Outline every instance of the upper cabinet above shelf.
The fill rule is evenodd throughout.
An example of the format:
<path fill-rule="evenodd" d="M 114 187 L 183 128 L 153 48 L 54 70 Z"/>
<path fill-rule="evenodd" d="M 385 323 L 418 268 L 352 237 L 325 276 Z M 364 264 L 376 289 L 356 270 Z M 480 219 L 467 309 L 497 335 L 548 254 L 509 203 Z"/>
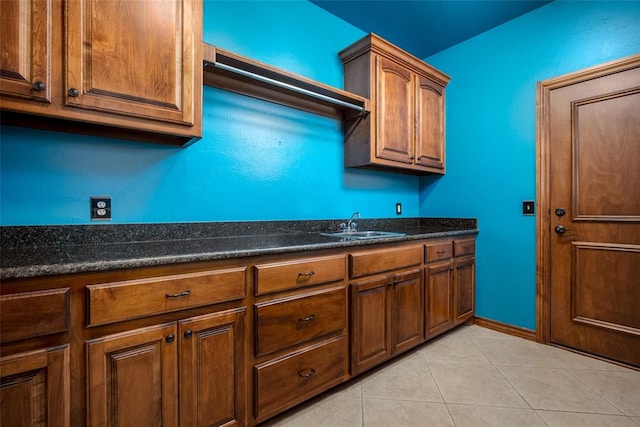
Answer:
<path fill-rule="evenodd" d="M 342 120 L 368 114 L 368 99 L 277 68 L 221 49 L 203 42 L 203 64 L 204 68 L 203 79 L 204 84 L 313 113 Z"/>

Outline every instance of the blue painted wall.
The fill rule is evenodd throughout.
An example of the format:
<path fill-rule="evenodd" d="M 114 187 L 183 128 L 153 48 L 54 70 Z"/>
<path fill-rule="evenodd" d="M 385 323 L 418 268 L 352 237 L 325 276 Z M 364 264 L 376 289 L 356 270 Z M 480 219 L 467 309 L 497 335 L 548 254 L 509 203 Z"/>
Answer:
<path fill-rule="evenodd" d="M 555 1 L 521 17 L 426 59 L 431 64 L 445 71 L 453 77 L 447 91 L 447 174 L 441 178 L 422 178 L 420 184 L 420 214 L 426 216 L 447 216 L 478 217 L 481 231 L 477 243 L 477 315 L 517 326 L 535 329 L 536 264 L 535 217 L 524 217 L 521 212 L 521 201 L 536 199 L 536 82 L 640 52 L 640 2 L 599 2 Z"/>
<path fill-rule="evenodd" d="M 341 122 L 211 88 L 204 87 L 204 138 L 187 148 L 181 148 L 2 126 L 0 137 L 0 225 L 89 224 L 89 198 L 93 195 L 112 196 L 113 223 L 267 220 L 348 218 L 356 209 L 366 218 L 395 216 L 395 202 L 403 202 L 404 216 L 417 216 L 419 211 L 419 178 L 404 175 L 344 169 Z M 213 1 L 205 0 L 204 41 L 337 87 L 342 87 L 342 66 L 336 53 L 365 34 L 308 1 Z"/>

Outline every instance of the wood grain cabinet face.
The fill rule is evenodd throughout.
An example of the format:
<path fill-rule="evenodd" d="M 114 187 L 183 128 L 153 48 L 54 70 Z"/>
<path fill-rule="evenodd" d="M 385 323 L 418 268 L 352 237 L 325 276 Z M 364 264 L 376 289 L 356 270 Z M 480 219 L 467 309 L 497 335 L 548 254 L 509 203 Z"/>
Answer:
<path fill-rule="evenodd" d="M 177 311 L 189 308 L 242 299 L 246 294 L 246 286 L 245 281 L 246 267 L 231 268 L 181 274 L 154 277 L 87 285 L 88 325 L 92 326 L 105 324 L 167 312 Z"/>
<path fill-rule="evenodd" d="M 68 344 L 60 347 L 43 349 L 31 352 L 0 358 L 0 418 L 2 425 L 11 426 L 41 426 L 62 427 L 70 425 L 70 388 L 69 349 Z"/>
<path fill-rule="evenodd" d="M 351 339 L 351 363 L 352 375 L 357 375 L 375 366 L 393 356 L 416 346 L 423 341 L 424 315 L 422 275 L 420 269 L 391 275 L 351 284 Z"/>
<path fill-rule="evenodd" d="M 241 308 L 179 321 L 180 354 L 180 426 L 226 426 L 246 424 L 245 405 L 246 388 L 245 381 L 244 332 L 245 309 Z"/>
<path fill-rule="evenodd" d="M 430 338 L 435 336 L 450 329 L 452 324 L 452 304 L 451 300 L 452 296 L 453 274 L 451 261 L 437 262 L 427 267 L 426 272 L 426 292 L 427 296 L 426 303 L 427 309 L 426 336 Z"/>
<path fill-rule="evenodd" d="M 255 309 L 256 335 L 256 356 L 268 354 L 333 332 L 343 330 L 346 326 L 346 308 L 347 302 L 343 286 L 321 291 L 302 294 L 257 304 Z"/>
<path fill-rule="evenodd" d="M 284 356 L 255 366 L 254 371 L 256 394 L 255 412 L 258 423 L 263 420 L 327 389 L 342 382 L 345 376 L 346 336 L 339 336 L 302 349 Z"/>
<path fill-rule="evenodd" d="M 344 279 L 346 261 L 344 255 L 331 256 L 314 258 L 305 258 L 254 265 L 255 279 L 255 291 L 256 295 L 262 295 L 280 291 L 300 289 L 310 286 L 339 281 Z"/>
<path fill-rule="evenodd" d="M 119 425 L 177 425 L 180 412 L 180 426 L 241 425 L 246 424 L 245 416 L 244 307 L 186 319 L 176 322 L 148 327 L 87 341 L 88 425 L 114 426 Z"/>
<path fill-rule="evenodd" d="M 414 76 L 408 70 L 392 61 L 381 57 L 377 57 L 377 88 L 376 103 L 379 120 L 377 122 L 376 157 L 398 162 L 412 164 L 415 157 L 414 152 L 414 125 L 413 86 Z"/>
<path fill-rule="evenodd" d="M 196 81 L 195 66 L 201 68 L 200 59 L 194 58 L 195 44 L 201 42 L 193 38 L 194 22 L 194 0 L 115 1 L 75 0 L 66 3 L 66 82 L 65 105 L 188 125 L 194 125 L 194 88 L 201 83 Z"/>
<path fill-rule="evenodd" d="M 453 240 L 431 242 L 425 245 L 426 253 L 426 305 L 425 338 L 432 338 L 472 318 L 475 314 L 475 238 L 457 238 Z"/>
<path fill-rule="evenodd" d="M 8 96 L 40 102 L 51 102 L 51 37 L 52 15 L 51 4 L 49 0 L 1 0 L 0 5 L 0 16 L 2 16 L 2 26 L 0 30 L 0 38 L 2 42 L 0 46 L 0 94 L 4 97 Z"/>
<path fill-rule="evenodd" d="M 5 343 L 59 333 L 67 332 L 70 326 L 69 313 L 70 288 L 60 288 L 40 291 L 24 292 L 13 294 L 5 294 L 0 297 L 0 343 Z"/>
<path fill-rule="evenodd" d="M 415 116 L 416 124 L 415 151 L 416 149 L 415 160 L 416 164 L 426 167 L 441 170 L 444 174 L 445 163 L 445 87 L 434 82 L 420 75 L 416 75 L 416 112 Z"/>
<path fill-rule="evenodd" d="M 444 174 L 445 170 L 445 88 L 451 78 L 374 34 L 370 34 L 340 52 L 345 71 L 345 89 L 359 95 L 371 98 L 372 112 L 367 118 L 355 118 L 345 133 L 345 165 L 349 167 L 360 167 L 393 170 L 415 174 L 426 174 L 431 173 Z"/>
<path fill-rule="evenodd" d="M 87 342 L 87 351 L 88 425 L 96 426 L 141 425 L 178 425 L 178 344 L 176 340 L 177 328 L 175 322 L 108 336 Z"/>
<path fill-rule="evenodd" d="M 348 366 L 347 329 L 348 304 L 345 285 L 346 265 L 346 253 L 336 255 L 294 258 L 258 264 L 253 267 L 255 283 L 253 304 L 253 337 L 254 347 L 252 363 L 253 373 L 253 414 L 255 423 L 259 423 L 343 381 L 347 375 Z"/>
<path fill-rule="evenodd" d="M 454 325 L 458 325 L 475 316 L 475 239 L 460 239 L 454 241 L 454 275 L 453 300 L 453 319 Z"/>
<path fill-rule="evenodd" d="M 1 0 L 0 5 L 3 18 L 0 87 L 1 93 L 0 108 L 8 113 L 3 118 L 16 125 L 182 145 L 201 136 L 202 50 L 202 0 L 107 1 L 91 0 Z"/>

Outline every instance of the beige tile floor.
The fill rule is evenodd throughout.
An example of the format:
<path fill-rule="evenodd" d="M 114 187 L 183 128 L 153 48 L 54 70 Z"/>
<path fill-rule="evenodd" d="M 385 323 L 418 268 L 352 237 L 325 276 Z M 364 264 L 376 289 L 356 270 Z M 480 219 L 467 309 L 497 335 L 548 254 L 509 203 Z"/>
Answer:
<path fill-rule="evenodd" d="M 578 427 L 603 426 L 640 427 L 640 372 L 557 348 L 543 345 L 474 325 L 461 327 L 322 395 L 263 424 L 270 427 L 387 427 L 448 426 L 467 427 L 574 426 Z"/>

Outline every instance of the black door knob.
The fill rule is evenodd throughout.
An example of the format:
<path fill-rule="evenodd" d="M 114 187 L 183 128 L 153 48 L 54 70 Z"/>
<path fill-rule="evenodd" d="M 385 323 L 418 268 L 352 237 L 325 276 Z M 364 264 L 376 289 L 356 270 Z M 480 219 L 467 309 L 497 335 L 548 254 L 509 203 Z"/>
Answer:
<path fill-rule="evenodd" d="M 555 210 L 555 214 L 559 217 L 563 217 L 566 213 L 566 211 L 562 208 L 558 208 Z"/>
<path fill-rule="evenodd" d="M 188 339 L 192 337 L 193 333 L 193 331 L 191 330 L 186 330 L 183 335 L 184 335 L 184 338 Z"/>
<path fill-rule="evenodd" d="M 46 89 L 46 85 L 45 83 L 40 81 L 36 81 L 33 85 L 34 90 L 39 91 L 43 91 Z"/>
<path fill-rule="evenodd" d="M 167 343 L 171 343 L 174 342 L 175 338 L 175 335 L 171 334 L 170 334 L 166 336 L 165 340 Z"/>
<path fill-rule="evenodd" d="M 72 97 L 76 97 L 79 96 L 79 90 L 75 88 L 70 88 L 68 91 L 68 95 Z"/>
<path fill-rule="evenodd" d="M 566 227 L 562 225 L 558 225 L 555 227 L 555 231 L 556 233 L 561 235 L 565 233 L 566 231 Z"/>

